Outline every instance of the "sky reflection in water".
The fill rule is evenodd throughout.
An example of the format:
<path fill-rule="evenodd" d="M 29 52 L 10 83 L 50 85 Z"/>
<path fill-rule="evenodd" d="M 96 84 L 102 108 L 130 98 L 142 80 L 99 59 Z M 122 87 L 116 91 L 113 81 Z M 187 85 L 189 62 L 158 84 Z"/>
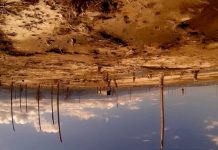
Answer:
<path fill-rule="evenodd" d="M 54 125 L 52 119 L 52 110 L 50 90 L 41 90 L 41 100 L 37 101 L 37 90 L 28 90 L 27 95 L 27 111 L 26 113 L 25 93 L 25 89 L 22 94 L 21 107 L 20 106 L 19 89 L 16 89 L 16 100 L 15 97 L 15 92 L 13 92 L 13 99 L 12 103 L 13 113 L 11 111 L 11 104 L 10 89 L 0 89 L 0 144 L 1 150 L 22 150 L 26 149 L 39 150 L 47 150 L 49 149 L 58 150 L 62 149 L 67 150 L 73 149 L 80 150 L 121 150 L 123 149 L 128 150 L 161 149 L 161 131 L 161 110 L 160 104 L 161 92 L 160 88 L 151 88 L 145 87 L 143 88 L 133 88 L 130 93 L 130 89 L 118 89 L 118 95 L 108 96 L 97 95 L 95 90 L 83 91 L 71 91 L 71 95 L 66 99 L 66 92 L 60 91 L 60 100 L 59 105 L 60 113 L 60 129 L 58 128 L 56 91 L 54 91 L 53 104 Z M 218 107 L 217 85 L 210 85 L 208 86 L 166 87 L 164 91 L 165 120 L 164 135 L 164 149 L 218 149 Z M 59 136 L 60 131 L 62 136 L 62 143 Z M 13 120 L 15 133 L 13 130 L 12 122 Z M 181 92 L 184 87 L 184 93 Z"/>

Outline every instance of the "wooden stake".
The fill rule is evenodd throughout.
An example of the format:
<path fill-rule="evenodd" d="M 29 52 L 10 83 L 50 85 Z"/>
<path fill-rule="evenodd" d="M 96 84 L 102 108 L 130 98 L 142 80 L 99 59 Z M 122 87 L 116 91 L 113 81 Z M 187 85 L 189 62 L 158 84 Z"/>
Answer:
<path fill-rule="evenodd" d="M 13 115 L 13 91 L 14 87 L 13 86 L 13 82 L 11 82 L 11 118 L 13 130 L 15 133 L 15 129 Z"/>
<path fill-rule="evenodd" d="M 58 81 L 57 90 L 57 114 L 58 122 L 59 136 L 60 142 L 62 142 L 61 128 L 60 125 L 60 120 L 59 107 L 59 83 Z"/>
<path fill-rule="evenodd" d="M 162 149 L 164 146 L 164 131 L 165 125 L 164 110 L 164 78 L 163 74 L 160 78 L 160 113 L 161 119 L 160 134 L 160 148 Z"/>
<path fill-rule="evenodd" d="M 38 111 L 38 118 L 39 128 L 41 132 L 41 125 L 40 112 L 40 85 L 39 83 L 37 93 L 37 97 Z"/>
<path fill-rule="evenodd" d="M 52 83 L 51 90 L 51 102 L 52 116 L 52 121 L 54 125 L 54 110 L 53 106 L 54 108 L 53 103 L 53 85 Z"/>

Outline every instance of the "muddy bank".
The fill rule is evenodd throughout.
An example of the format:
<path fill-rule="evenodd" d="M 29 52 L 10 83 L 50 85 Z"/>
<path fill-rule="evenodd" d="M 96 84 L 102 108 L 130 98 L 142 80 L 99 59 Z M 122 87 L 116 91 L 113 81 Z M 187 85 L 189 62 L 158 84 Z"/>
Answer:
<path fill-rule="evenodd" d="M 56 87 L 59 83 L 60 88 L 67 89 L 67 88 L 74 89 L 100 88 L 104 90 L 108 88 L 112 89 L 129 87 L 150 86 L 158 87 L 160 83 L 160 77 L 164 75 L 164 82 L 165 86 L 181 85 L 192 84 L 197 84 L 218 83 L 218 70 L 210 70 L 206 69 L 196 70 L 190 69 L 186 70 L 182 69 L 165 69 L 161 68 L 163 69 L 158 69 L 154 70 L 150 69 L 149 70 L 141 69 L 140 71 L 131 73 L 123 74 L 116 73 L 116 74 L 101 73 L 97 73 L 91 72 L 94 74 L 85 77 L 77 78 L 73 78 L 73 77 L 66 79 L 67 75 L 54 79 L 47 77 L 43 77 L 36 79 L 32 78 L 32 79 L 25 77 L 20 78 L 18 75 L 17 78 L 8 78 L 3 75 L 1 75 L 0 81 L 2 86 L 10 87 L 13 81 L 14 86 L 19 88 L 21 86 L 23 87 L 28 86 L 28 88 L 36 88 L 40 85 L 42 87 L 47 88 Z"/>
<path fill-rule="evenodd" d="M 59 0 L 57 1 L 27 0 L 23 1 L 17 0 L 1 1 L 0 38 L 0 72 L 2 85 L 10 85 L 11 81 L 18 83 L 26 83 L 30 86 L 36 86 L 41 83 L 44 86 L 49 86 L 58 82 L 69 87 L 88 87 L 105 86 L 104 78 L 108 75 L 111 81 L 116 80 L 119 86 L 151 84 L 156 84 L 156 78 L 152 79 L 145 79 L 151 74 L 158 77 L 163 71 L 167 75 L 177 76 L 186 72 L 190 72 L 190 81 L 193 76 L 191 72 L 198 69 L 201 73 L 208 69 L 212 72 L 218 68 L 218 63 L 217 18 L 218 3 L 214 0 L 202 1 L 195 0 L 187 1 L 180 0 L 175 2 L 171 0 L 167 3 L 163 0 L 150 0 L 146 1 L 142 0 L 131 1 L 121 0 L 99 0 L 91 1 L 87 0 L 81 1 L 74 0 L 70 1 Z M 131 82 L 134 74 L 137 76 L 134 83 Z M 174 79 L 171 82 L 180 82 L 180 80 Z"/>

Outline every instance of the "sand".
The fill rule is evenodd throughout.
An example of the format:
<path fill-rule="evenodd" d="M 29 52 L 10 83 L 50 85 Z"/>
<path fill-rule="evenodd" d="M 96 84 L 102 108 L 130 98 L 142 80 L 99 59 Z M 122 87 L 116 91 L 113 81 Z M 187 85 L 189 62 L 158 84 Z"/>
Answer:
<path fill-rule="evenodd" d="M 199 80 L 214 79 L 217 73 L 218 55 L 218 2 L 214 0 L 203 1 L 199 0 L 182 0 L 176 1 L 170 0 L 166 4 L 164 0 L 138 0 L 134 1 L 116 0 L 117 8 L 111 7 L 109 11 L 107 12 L 101 10 L 101 1 L 95 3 L 78 15 L 74 7 L 62 1 L 55 1 L 51 0 L 45 1 L 39 0 L 39 3 L 28 3 L 17 0 L 1 1 L 0 36 L 0 66 L 1 83 L 9 86 L 12 80 L 16 83 L 26 83 L 30 86 L 36 86 L 40 84 L 43 86 L 49 86 L 55 84 L 59 81 L 62 85 L 72 87 L 88 87 L 105 86 L 103 79 L 107 73 L 111 80 L 117 80 L 118 86 L 137 86 L 147 84 L 158 84 L 158 75 L 165 73 L 169 83 L 178 83 L 182 82 L 193 81 L 192 70 L 200 70 Z M 149 80 L 145 77 L 150 74 L 153 74 L 154 78 Z M 137 76 L 135 83 L 132 82 L 133 74 Z M 186 77 L 180 79 L 180 75 L 186 72 Z"/>

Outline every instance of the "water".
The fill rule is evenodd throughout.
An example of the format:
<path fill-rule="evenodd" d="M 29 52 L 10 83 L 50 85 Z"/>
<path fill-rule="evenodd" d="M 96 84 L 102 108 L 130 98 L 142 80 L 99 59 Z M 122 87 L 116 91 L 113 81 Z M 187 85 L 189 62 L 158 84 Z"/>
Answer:
<path fill-rule="evenodd" d="M 161 100 L 162 93 L 161 88 L 152 88 L 144 87 L 138 88 L 126 89 L 119 89 L 116 94 L 109 96 L 97 95 L 96 90 L 74 91 L 69 90 L 68 95 L 66 91 L 60 90 L 59 113 L 59 121 L 58 123 L 57 102 L 57 91 L 53 90 L 53 111 L 54 125 L 52 118 L 52 107 L 50 90 L 46 89 L 40 89 L 40 91 L 29 88 L 25 97 L 25 88 L 22 93 L 20 102 L 19 89 L 16 89 L 16 100 L 15 97 L 15 88 L 13 91 L 13 98 L 11 102 L 10 89 L 4 88 L 0 90 L 0 140 L 1 150 L 23 150 L 27 149 L 36 150 L 69 150 L 73 149 L 78 150 L 152 150 L 157 150 L 162 148 L 168 150 L 173 149 L 204 149 L 213 150 L 218 149 L 218 107 L 217 85 L 209 85 L 207 86 L 165 87 L 163 92 L 164 100 Z M 38 92 L 40 96 L 36 96 Z M 163 107 L 160 103 L 163 102 Z"/>

